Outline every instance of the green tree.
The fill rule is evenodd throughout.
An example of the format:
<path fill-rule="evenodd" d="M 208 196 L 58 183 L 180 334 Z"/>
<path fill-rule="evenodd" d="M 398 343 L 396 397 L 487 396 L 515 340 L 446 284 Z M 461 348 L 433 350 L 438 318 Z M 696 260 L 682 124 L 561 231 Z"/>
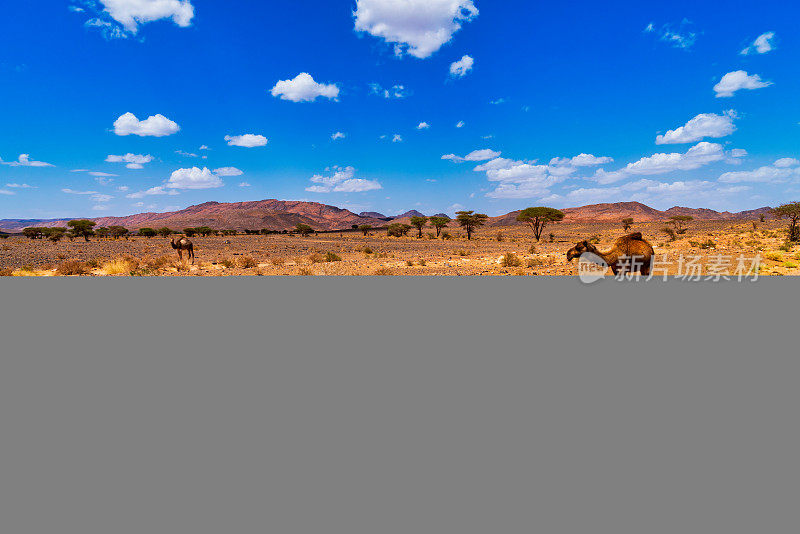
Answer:
<path fill-rule="evenodd" d="M 456 214 L 459 225 L 465 229 L 467 233 L 468 240 L 471 240 L 472 234 L 476 228 L 483 226 L 488 217 L 486 214 L 477 214 L 472 211 L 458 211 Z"/>
<path fill-rule="evenodd" d="M 632 218 L 623 218 L 622 223 L 624 231 L 628 231 L 634 223 L 634 219 Z"/>
<path fill-rule="evenodd" d="M 784 204 L 772 210 L 772 214 L 778 219 L 789 218 L 790 224 L 788 234 L 788 240 L 792 242 L 800 241 L 800 226 L 798 226 L 798 221 L 800 221 L 800 202 L 796 201 L 790 203 Z"/>
<path fill-rule="evenodd" d="M 198 234 L 204 237 L 206 237 L 215 233 L 215 230 L 214 230 L 207 226 L 202 226 L 194 229 L 196 234 Z"/>
<path fill-rule="evenodd" d="M 196 229 L 194 228 L 184 228 L 183 233 L 188 237 L 193 237 L 198 233 Z"/>
<path fill-rule="evenodd" d="M 301 235 L 302 237 L 306 237 L 312 233 L 313 233 L 313 228 L 310 226 L 306 224 L 302 223 L 298 223 L 295 228 L 295 231 Z"/>
<path fill-rule="evenodd" d="M 95 230 L 95 234 L 99 237 L 101 238 L 105 238 L 109 237 L 110 233 L 110 229 L 106 227 L 102 227 Z"/>
<path fill-rule="evenodd" d="M 387 236 L 399 237 L 406 236 L 412 227 L 411 225 L 398 223 L 392 223 L 387 228 Z"/>
<path fill-rule="evenodd" d="M 97 225 L 94 221 L 83 219 L 73 220 L 68 222 L 68 226 L 71 228 L 71 232 L 74 237 L 83 237 L 87 243 L 90 236 L 94 235 L 93 227 Z"/>
<path fill-rule="evenodd" d="M 546 207 L 531 207 L 521 211 L 517 217 L 517 221 L 524 222 L 530 226 L 537 241 L 541 239 L 542 233 L 547 224 L 560 221 L 564 219 L 564 213 L 557 209 Z"/>
<path fill-rule="evenodd" d="M 54 227 L 47 230 L 47 238 L 53 242 L 58 242 L 65 236 L 67 232 L 67 228 L 63 227 Z"/>
<path fill-rule="evenodd" d="M 139 229 L 138 234 L 140 236 L 150 238 L 155 237 L 157 234 L 156 230 L 155 230 L 151 228 L 144 227 Z"/>
<path fill-rule="evenodd" d="M 5 232 L 1 231 L 0 232 L 0 239 L 7 239 L 9 238 L 9 234 Z"/>
<path fill-rule="evenodd" d="M 164 238 L 168 237 L 173 233 L 171 229 L 167 227 L 162 227 L 157 230 L 157 234 Z"/>
<path fill-rule="evenodd" d="M 675 227 L 677 234 L 683 234 L 688 230 L 683 227 L 684 224 L 693 220 L 694 220 L 694 217 L 685 215 L 670 216 L 670 220 Z"/>
<path fill-rule="evenodd" d="M 412 226 L 418 229 L 418 238 L 422 239 L 422 232 L 428 221 L 428 218 L 424 216 L 412 216 L 410 222 Z"/>
<path fill-rule="evenodd" d="M 364 236 L 368 236 L 373 227 L 369 224 L 365 224 L 357 227 L 362 232 Z"/>
<path fill-rule="evenodd" d="M 432 225 L 436 230 L 436 237 L 439 238 L 442 229 L 447 228 L 449 223 L 451 219 L 445 216 L 434 216 L 429 219 Z"/>
<path fill-rule="evenodd" d="M 115 225 L 108 227 L 112 238 L 117 239 L 121 237 L 127 237 L 129 233 L 128 229 L 122 226 Z"/>
<path fill-rule="evenodd" d="M 24 236 L 32 240 L 39 239 L 43 238 L 45 229 L 40 227 L 30 227 L 22 229 L 22 232 Z"/>

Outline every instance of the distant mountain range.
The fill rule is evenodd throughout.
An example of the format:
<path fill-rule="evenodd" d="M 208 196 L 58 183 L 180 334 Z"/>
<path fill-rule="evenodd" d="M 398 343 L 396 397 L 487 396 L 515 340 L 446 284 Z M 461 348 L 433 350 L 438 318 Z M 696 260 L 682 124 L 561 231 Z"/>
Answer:
<path fill-rule="evenodd" d="M 179 230 L 189 227 L 206 226 L 218 229 L 261 229 L 280 230 L 294 228 L 297 223 L 307 224 L 318 230 L 333 230 L 350 229 L 354 225 L 370 224 L 374 227 L 384 226 L 390 221 L 404 222 L 415 216 L 424 216 L 419 211 L 412 210 L 395 217 L 386 217 L 376 212 L 363 212 L 358 215 L 348 210 L 329 205 L 311 202 L 272 200 L 232 203 L 207 202 L 178 211 L 163 213 L 145 213 L 122 217 L 108 217 L 92 218 L 100 227 L 118 225 L 134 230 L 143 227 L 159 228 L 164 226 Z M 755 219 L 770 212 L 769 207 L 735 213 L 693 208 L 675 207 L 661 211 L 637 202 L 600 204 L 564 209 L 566 221 L 618 221 L 629 216 L 638 222 L 665 220 L 674 215 L 688 215 L 700 220 L 728 220 Z M 29 226 L 65 226 L 70 219 L 0 219 L 0 229 L 9 232 L 18 232 Z M 519 224 L 516 220 L 519 210 L 502 216 L 490 218 L 487 224 L 491 226 L 510 226 Z"/>

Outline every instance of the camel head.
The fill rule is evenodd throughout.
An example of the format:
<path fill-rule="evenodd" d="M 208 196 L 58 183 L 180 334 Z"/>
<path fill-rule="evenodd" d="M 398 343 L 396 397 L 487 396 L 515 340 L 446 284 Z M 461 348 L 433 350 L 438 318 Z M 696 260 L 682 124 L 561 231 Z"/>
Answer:
<path fill-rule="evenodd" d="M 579 257 L 586 252 L 597 254 L 597 249 L 592 244 L 585 240 L 580 242 L 579 242 L 572 248 L 567 252 L 567 260 L 571 261 L 575 258 Z"/>

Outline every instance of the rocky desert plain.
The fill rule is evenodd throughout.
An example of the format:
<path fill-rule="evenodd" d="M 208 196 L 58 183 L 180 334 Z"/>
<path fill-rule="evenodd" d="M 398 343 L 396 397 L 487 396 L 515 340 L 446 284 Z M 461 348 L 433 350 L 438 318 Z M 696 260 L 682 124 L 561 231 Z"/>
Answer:
<path fill-rule="evenodd" d="M 0 228 L 12 234 L 0 242 L 0 274 L 7 276 L 361 276 L 388 275 L 415 276 L 577 276 L 577 261 L 567 262 L 566 252 L 578 241 L 588 240 L 604 251 L 628 232 L 640 232 L 655 249 L 657 260 L 665 263 L 655 276 L 683 274 L 685 260 L 694 259 L 705 267 L 724 257 L 731 261 L 730 271 L 733 275 L 738 257 L 760 258 L 759 275 L 800 275 L 800 247 L 787 244 L 787 221 L 771 218 L 768 208 L 735 214 L 681 208 L 659 211 L 637 203 L 604 204 L 564 210 L 565 220 L 549 224 L 537 242 L 529 226 L 516 220 L 516 212 L 488 219 L 469 239 L 454 219 L 437 239 L 434 227 L 425 227 L 420 238 L 416 229 L 401 237 L 388 236 L 385 227 L 393 223 L 408 223 L 410 213 L 396 218 L 377 218 L 375 214 L 358 215 L 331 206 L 309 203 L 283 203 L 276 207 L 276 201 L 261 201 L 252 203 L 228 204 L 209 203 L 166 214 L 144 214 L 123 218 L 94 219 L 99 226 L 124 225 L 134 233 L 138 228 L 166 226 L 178 230 L 199 225 L 239 231 L 236 235 L 191 236 L 196 257 L 194 263 L 179 260 L 167 237 L 98 238 L 52 241 L 18 236 L 20 222 L 0 221 Z M 242 230 L 249 228 L 292 229 L 298 222 L 310 224 L 316 231 L 305 237 L 297 234 L 243 235 Z M 673 235 L 665 229 L 674 227 L 668 218 L 676 214 L 695 217 L 684 224 L 685 232 Z M 66 220 L 37 222 L 38 226 L 65 226 Z M 374 228 L 365 235 L 352 226 L 368 223 Z M 629 217 L 635 220 L 628 231 L 623 230 L 622 220 Z"/>

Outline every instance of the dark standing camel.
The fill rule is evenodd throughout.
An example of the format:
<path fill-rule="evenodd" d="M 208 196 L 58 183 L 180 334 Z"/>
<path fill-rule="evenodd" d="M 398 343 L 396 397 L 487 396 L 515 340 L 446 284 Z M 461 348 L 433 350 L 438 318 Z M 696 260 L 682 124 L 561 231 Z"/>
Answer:
<path fill-rule="evenodd" d="M 176 243 L 174 236 L 171 239 L 171 245 L 173 249 L 177 250 L 178 255 L 181 262 L 182 262 L 182 251 L 187 251 L 187 259 L 191 259 L 191 263 L 194 264 L 194 258 L 193 243 L 186 236 L 181 236 Z"/>
<path fill-rule="evenodd" d="M 616 240 L 612 249 L 606 252 L 601 252 L 592 244 L 587 241 L 580 242 L 567 252 L 567 260 L 570 261 L 586 252 L 590 252 L 602 258 L 611 269 L 614 274 L 639 271 L 644 276 L 649 276 L 652 266 L 652 261 L 654 254 L 654 248 L 645 240 L 639 231 L 622 237 Z"/>

